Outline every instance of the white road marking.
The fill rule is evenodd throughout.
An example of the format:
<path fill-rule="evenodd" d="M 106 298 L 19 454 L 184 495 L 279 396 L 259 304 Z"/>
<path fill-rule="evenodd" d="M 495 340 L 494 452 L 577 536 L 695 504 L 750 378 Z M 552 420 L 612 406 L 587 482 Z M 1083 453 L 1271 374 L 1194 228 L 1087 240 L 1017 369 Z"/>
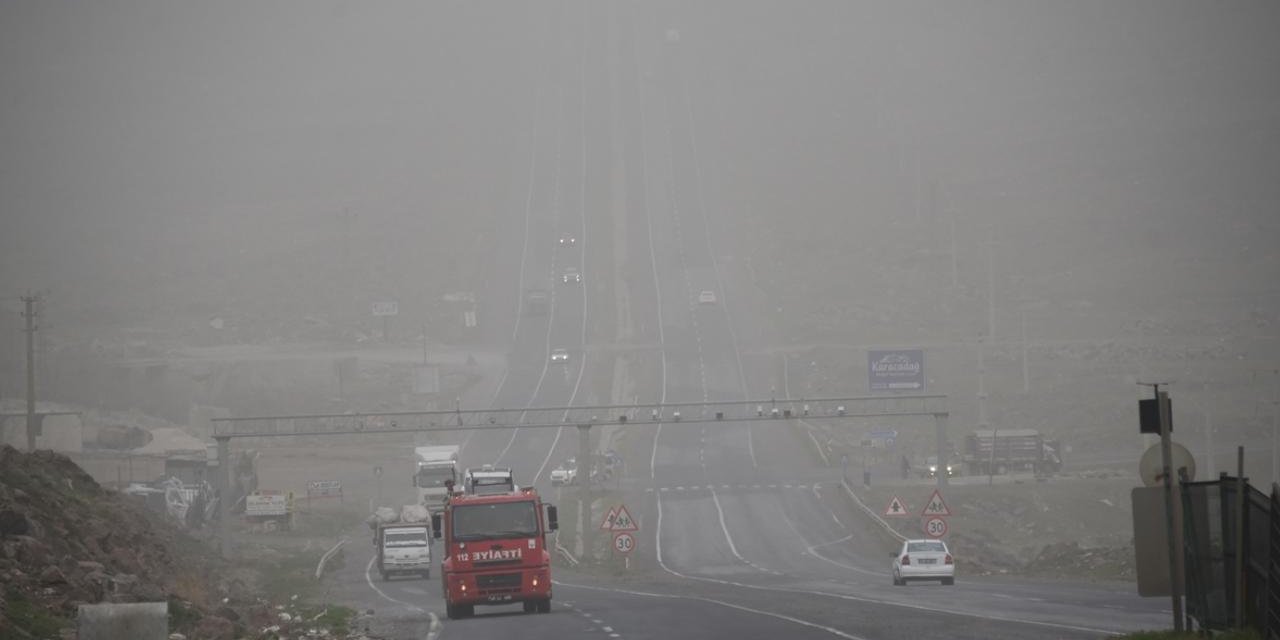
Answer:
<path fill-rule="evenodd" d="M 388 601 L 405 606 L 415 613 L 425 613 L 425 610 L 413 604 L 401 601 L 391 597 L 384 592 L 372 581 L 370 572 L 376 560 L 376 555 L 370 558 L 370 560 L 366 567 L 365 574 L 366 582 L 379 596 Z"/>
<path fill-rule="evenodd" d="M 718 513 L 719 523 L 726 540 L 733 555 L 739 560 L 745 563 L 750 564 L 737 550 L 727 526 L 725 519 L 723 510 L 718 499 L 718 497 L 713 487 L 711 487 L 711 493 L 713 501 Z"/>
<path fill-rule="evenodd" d="M 665 594 L 573 584 L 556 581 L 555 584 L 565 587 L 579 588 L 596 591 L 609 592 L 644 597 L 698 601 L 746 612 L 782 620 L 803 626 L 820 630 L 848 640 L 865 640 L 864 638 L 847 633 L 838 629 L 817 623 L 786 615 L 748 607 L 716 599 L 696 596 Z M 680 577 L 688 577 L 671 571 L 667 569 L 671 573 Z"/>

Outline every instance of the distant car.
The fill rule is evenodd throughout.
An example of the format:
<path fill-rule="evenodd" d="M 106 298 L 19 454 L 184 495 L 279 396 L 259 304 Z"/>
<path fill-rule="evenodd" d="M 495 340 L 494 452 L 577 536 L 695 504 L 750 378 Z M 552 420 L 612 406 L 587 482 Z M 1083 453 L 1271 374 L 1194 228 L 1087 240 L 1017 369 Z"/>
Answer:
<path fill-rule="evenodd" d="M 703 290 L 699 295 L 698 300 L 699 304 L 716 304 L 717 300 L 716 294 L 710 290 Z"/>
<path fill-rule="evenodd" d="M 550 360 L 553 362 L 568 362 L 569 358 L 569 354 L 566 349 L 558 348 L 551 351 Z"/>
<path fill-rule="evenodd" d="M 563 246 L 569 246 L 576 245 L 576 239 L 573 235 L 565 234 L 560 236 L 559 240 L 559 244 Z"/>
<path fill-rule="evenodd" d="M 581 283 L 581 275 L 575 267 L 566 267 L 563 273 L 562 278 L 563 283 Z"/>
<path fill-rule="evenodd" d="M 941 540 L 917 539 L 905 541 L 899 551 L 892 554 L 892 577 L 894 586 L 903 586 L 910 580 L 940 580 L 943 585 L 954 585 L 954 560 L 945 543 Z"/>
<path fill-rule="evenodd" d="M 550 476 L 552 485 L 557 486 L 570 485 L 574 484 L 576 477 L 576 467 L 568 466 L 562 464 L 553 469 Z"/>
<path fill-rule="evenodd" d="M 936 478 L 939 473 L 939 466 L 937 460 L 937 456 L 930 456 L 926 458 L 925 469 L 921 470 L 921 477 Z M 946 476 L 951 477 L 956 475 L 958 466 L 949 462 L 946 466 Z"/>

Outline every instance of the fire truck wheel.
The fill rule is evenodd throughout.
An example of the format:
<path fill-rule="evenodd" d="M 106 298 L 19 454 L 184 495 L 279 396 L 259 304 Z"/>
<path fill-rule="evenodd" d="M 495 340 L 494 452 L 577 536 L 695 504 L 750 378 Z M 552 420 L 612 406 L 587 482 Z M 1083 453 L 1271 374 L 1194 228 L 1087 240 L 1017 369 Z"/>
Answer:
<path fill-rule="evenodd" d="M 537 609 L 537 603 L 534 601 L 524 601 L 522 604 L 523 612 L 528 613 L 534 613 Z"/>
<path fill-rule="evenodd" d="M 548 599 L 541 600 L 536 602 L 536 611 L 539 613 L 549 613 L 551 610 L 551 601 L 548 597 Z"/>

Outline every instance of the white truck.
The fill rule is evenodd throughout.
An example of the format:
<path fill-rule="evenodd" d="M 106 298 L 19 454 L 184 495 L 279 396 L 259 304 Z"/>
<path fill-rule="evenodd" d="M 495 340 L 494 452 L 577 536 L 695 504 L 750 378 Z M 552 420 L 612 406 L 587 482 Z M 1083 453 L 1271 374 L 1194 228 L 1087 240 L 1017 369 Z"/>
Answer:
<path fill-rule="evenodd" d="M 490 495 L 510 493 L 517 490 L 513 477 L 512 469 L 508 468 L 496 468 L 492 465 L 487 464 L 479 469 L 466 469 L 464 477 L 464 493 L 474 495 Z"/>
<path fill-rule="evenodd" d="M 430 578 L 431 562 L 430 513 L 422 505 L 405 505 L 398 514 L 391 508 L 379 508 L 368 521 L 374 532 L 373 542 L 376 554 L 376 566 L 384 582 L 392 576 L 399 574 L 414 574 L 426 578 Z"/>
<path fill-rule="evenodd" d="M 455 445 L 415 446 L 416 469 L 413 478 L 413 483 L 417 490 L 419 504 L 426 507 L 433 513 L 441 511 L 449 492 L 449 486 L 457 482 L 457 461 L 460 447 Z"/>

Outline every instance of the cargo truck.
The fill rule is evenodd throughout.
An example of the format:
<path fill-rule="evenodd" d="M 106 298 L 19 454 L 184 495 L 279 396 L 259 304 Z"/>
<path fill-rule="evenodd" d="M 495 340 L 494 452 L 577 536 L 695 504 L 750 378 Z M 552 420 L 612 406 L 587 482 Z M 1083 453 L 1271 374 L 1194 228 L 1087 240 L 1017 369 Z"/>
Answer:
<path fill-rule="evenodd" d="M 1005 474 L 1023 471 L 1031 471 L 1038 475 L 1060 471 L 1062 467 L 1062 461 L 1059 444 L 1056 440 L 1047 439 L 1035 429 L 1002 429 L 998 430 L 977 430 L 966 436 L 962 458 L 969 475 Z"/>
<path fill-rule="evenodd" d="M 448 495 L 450 486 L 457 481 L 457 463 L 460 447 L 455 445 L 438 445 L 436 446 L 419 446 L 414 449 L 416 467 L 413 482 L 418 494 L 418 504 L 427 507 L 433 514 L 443 508 L 443 503 Z"/>
<path fill-rule="evenodd" d="M 376 552 L 376 564 L 383 581 L 389 580 L 391 576 L 401 574 L 413 574 L 429 579 L 431 564 L 431 541 L 427 522 L 407 523 L 407 522 L 377 524 L 374 541 Z"/>
<path fill-rule="evenodd" d="M 473 615 L 475 606 L 521 603 L 526 613 L 549 613 L 552 607 L 551 555 L 547 545 L 547 533 L 558 528 L 556 507 L 544 504 L 532 487 L 501 494 L 477 495 L 455 492 L 449 496 L 441 513 L 432 514 L 433 537 L 443 539 L 441 570 L 442 587 L 447 616 L 452 620 Z"/>

